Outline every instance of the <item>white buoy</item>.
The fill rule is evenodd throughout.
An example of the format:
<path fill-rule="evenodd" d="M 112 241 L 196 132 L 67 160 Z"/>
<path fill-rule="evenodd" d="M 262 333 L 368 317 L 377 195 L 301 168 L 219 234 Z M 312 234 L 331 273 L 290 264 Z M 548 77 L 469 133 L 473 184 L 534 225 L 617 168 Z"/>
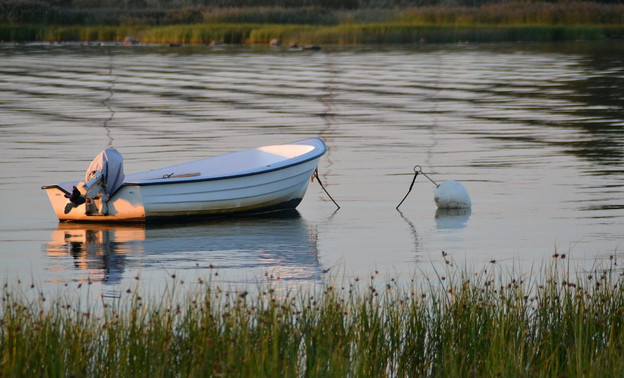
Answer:
<path fill-rule="evenodd" d="M 450 209 L 471 208 L 471 200 L 466 190 L 462 184 L 454 180 L 451 180 L 440 183 L 434 193 L 434 200 L 438 208 L 443 209 Z"/>

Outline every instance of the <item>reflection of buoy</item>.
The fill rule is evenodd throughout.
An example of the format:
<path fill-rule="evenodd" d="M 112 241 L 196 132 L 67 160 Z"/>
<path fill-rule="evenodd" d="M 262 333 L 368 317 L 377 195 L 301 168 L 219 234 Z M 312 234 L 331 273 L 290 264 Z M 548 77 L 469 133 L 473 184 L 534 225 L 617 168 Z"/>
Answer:
<path fill-rule="evenodd" d="M 471 208 L 438 208 L 435 214 L 435 219 L 436 225 L 438 229 L 463 229 L 466 225 L 470 217 L 471 213 Z"/>
<path fill-rule="evenodd" d="M 466 190 L 462 184 L 454 180 L 451 180 L 440 183 L 434 193 L 434 200 L 438 208 L 443 209 L 448 209 L 471 208 L 471 200 Z"/>

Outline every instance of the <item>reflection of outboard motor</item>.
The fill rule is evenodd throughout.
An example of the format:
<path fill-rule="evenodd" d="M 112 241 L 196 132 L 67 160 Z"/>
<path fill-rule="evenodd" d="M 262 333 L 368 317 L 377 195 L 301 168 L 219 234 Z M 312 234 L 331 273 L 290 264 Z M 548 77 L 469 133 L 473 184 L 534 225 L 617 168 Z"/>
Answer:
<path fill-rule="evenodd" d="M 91 163 L 85 175 L 85 182 L 73 188 L 72 195 L 65 195 L 70 201 L 65 208 L 65 214 L 69 213 L 72 209 L 80 205 L 85 204 L 85 213 L 88 215 L 107 215 L 108 211 L 107 202 L 110 198 L 122 185 L 125 177 L 123 170 L 123 159 L 120 153 L 116 149 L 108 148 L 100 153 Z"/>

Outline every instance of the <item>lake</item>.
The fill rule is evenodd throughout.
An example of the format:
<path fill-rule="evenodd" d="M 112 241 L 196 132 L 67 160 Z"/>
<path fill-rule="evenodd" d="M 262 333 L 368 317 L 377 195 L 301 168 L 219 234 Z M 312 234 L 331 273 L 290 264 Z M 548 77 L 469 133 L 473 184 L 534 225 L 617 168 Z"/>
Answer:
<path fill-rule="evenodd" d="M 585 268 L 622 254 L 624 239 L 624 42 L 618 41 L 553 44 L 445 45 L 326 47 L 317 52 L 250 46 L 193 47 L 93 45 L 0 45 L 0 280 L 10 284 L 33 283 L 47 291 L 88 285 L 93 293 L 115 296 L 140 281 L 156 293 L 175 284 L 182 288 L 209 279 L 227 287 L 273 281 L 290 288 L 318 286 L 327 276 L 349 280 L 377 275 L 404 281 L 443 262 L 442 250 L 461 265 L 485 266 L 492 261 L 528 271 L 559 253 Z M 305 198 L 294 213 L 265 216 L 153 225 L 104 225 L 59 224 L 41 186 L 83 178 L 90 161 L 104 148 L 112 145 L 123 154 L 125 172 L 131 173 L 262 145 L 283 143 L 321 136 L 329 148 L 318 167 L 322 182 L 341 207 L 339 211 L 316 182 L 311 183 Z M 434 181 L 458 180 L 468 190 L 473 204 L 469 211 L 440 212 L 433 201 L 434 184 L 421 174 L 399 211 L 395 208 L 407 192 L 417 164 Z"/>

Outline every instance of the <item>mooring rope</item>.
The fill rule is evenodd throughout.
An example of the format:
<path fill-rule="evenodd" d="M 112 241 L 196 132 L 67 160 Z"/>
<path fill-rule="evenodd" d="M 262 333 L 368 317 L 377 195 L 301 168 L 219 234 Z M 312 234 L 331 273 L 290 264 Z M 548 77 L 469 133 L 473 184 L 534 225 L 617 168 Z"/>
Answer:
<path fill-rule="evenodd" d="M 396 207 L 397 211 L 401 205 L 405 200 L 408 196 L 412 190 L 417 177 L 420 174 L 422 174 L 437 187 L 440 186 L 424 172 L 422 171 L 422 167 L 419 165 L 415 165 L 413 169 L 415 173 L 407 193 L 401 201 Z"/>
<path fill-rule="evenodd" d="M 415 167 L 414 165 L 414 171 L 422 174 L 428 179 L 437 187 L 440 185 L 438 184 L 432 179 L 424 172 L 423 173 L 422 168 L 420 165 L 416 165 Z M 418 167 L 418 171 L 416 170 Z"/>
<path fill-rule="evenodd" d="M 318 172 L 318 168 L 316 168 L 314 172 L 314 175 L 322 188 L 329 197 L 333 203 L 337 206 L 337 209 L 340 209 L 340 207 L 332 197 L 326 189 L 319 177 Z"/>
<path fill-rule="evenodd" d="M 111 100 L 114 95 L 114 90 L 116 78 L 113 75 L 113 57 L 112 50 L 110 47 L 108 50 L 110 57 L 109 73 L 108 74 L 111 79 L 110 86 L 106 89 L 109 93 L 108 97 L 102 101 L 103 105 L 107 108 L 110 113 L 109 118 L 103 121 L 103 126 L 105 130 L 108 139 L 108 143 L 107 147 L 113 147 L 114 138 L 112 136 L 109 124 L 113 119 L 115 115 L 115 112 L 112 108 L 111 104 Z"/>
<path fill-rule="evenodd" d="M 403 203 L 410 193 L 414 185 L 414 184 L 419 172 L 415 170 L 415 173 L 411 183 L 408 191 L 404 197 L 401 201 L 396 207 L 397 211 L 398 210 L 402 203 Z"/>

